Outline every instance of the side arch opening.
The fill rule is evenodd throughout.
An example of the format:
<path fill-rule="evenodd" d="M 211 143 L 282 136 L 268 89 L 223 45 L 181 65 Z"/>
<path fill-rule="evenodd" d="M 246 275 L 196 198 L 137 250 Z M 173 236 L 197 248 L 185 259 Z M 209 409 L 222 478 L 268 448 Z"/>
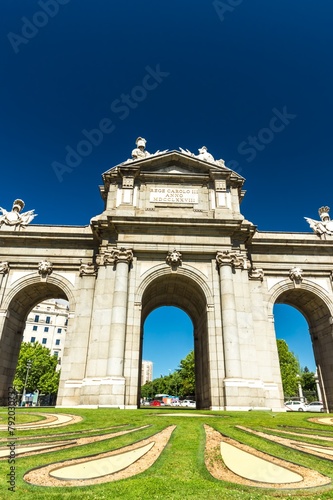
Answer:
<path fill-rule="evenodd" d="M 332 318 L 329 307 L 322 298 L 314 292 L 303 288 L 291 288 L 281 292 L 276 299 L 275 304 L 285 304 L 293 307 L 299 311 L 304 317 L 307 323 L 313 350 L 314 362 L 318 370 L 319 383 L 324 405 L 331 411 L 333 410 L 333 346 L 332 323 Z M 310 347 L 310 342 L 307 347 Z"/>
<path fill-rule="evenodd" d="M 35 281 L 37 282 L 21 286 L 19 291 L 16 292 L 11 298 L 2 321 L 0 344 L 0 404 L 7 405 L 8 387 L 12 386 L 26 322 L 29 313 L 36 305 L 46 300 L 53 299 L 62 299 L 69 302 L 69 298 L 63 289 L 59 285 L 48 282 Z"/>

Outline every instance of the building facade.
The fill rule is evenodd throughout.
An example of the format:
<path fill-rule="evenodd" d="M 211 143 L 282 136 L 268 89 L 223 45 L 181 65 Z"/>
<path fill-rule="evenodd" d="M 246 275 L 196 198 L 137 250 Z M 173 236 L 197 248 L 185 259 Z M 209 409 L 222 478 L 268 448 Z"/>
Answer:
<path fill-rule="evenodd" d="M 141 386 L 148 382 L 151 382 L 153 379 L 153 363 L 152 361 L 142 360 L 141 375 Z"/>
<path fill-rule="evenodd" d="M 58 359 L 58 364 L 57 369 L 61 368 L 62 353 L 65 343 L 68 320 L 68 305 L 55 300 L 50 300 L 39 303 L 31 310 L 27 318 L 22 341 L 33 343 L 38 342 L 50 350 L 51 355 L 55 355 Z"/>
<path fill-rule="evenodd" d="M 260 232 L 241 212 L 244 178 L 224 165 L 223 160 L 215 160 L 204 147 L 196 155 L 187 150 L 147 153 L 144 140 L 140 137 L 130 159 L 104 173 L 100 191 L 105 204 L 104 211 L 91 219 L 90 225 L 85 227 L 41 226 L 26 223 L 17 208 L 12 218 L 5 214 L 0 220 L 0 394 L 3 402 L 14 374 L 26 317 L 31 308 L 43 300 L 61 298 L 69 301 L 69 317 L 57 404 L 63 406 L 135 408 L 139 406 L 142 359 L 143 325 L 150 312 L 160 306 L 169 305 L 181 308 L 190 316 L 194 327 L 194 341 L 197 408 L 244 410 L 255 408 L 283 410 L 283 394 L 274 326 L 273 306 L 277 302 L 295 306 L 307 318 L 325 404 L 333 411 L 333 293 L 332 282 L 333 260 L 333 239 L 328 220 L 311 222 L 314 233 L 288 233 Z"/>

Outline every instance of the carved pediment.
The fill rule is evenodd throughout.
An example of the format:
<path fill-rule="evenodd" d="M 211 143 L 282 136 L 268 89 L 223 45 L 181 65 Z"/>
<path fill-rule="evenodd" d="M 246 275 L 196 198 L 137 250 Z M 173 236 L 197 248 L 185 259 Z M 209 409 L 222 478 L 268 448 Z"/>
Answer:
<path fill-rule="evenodd" d="M 159 173 L 163 173 L 180 174 L 185 174 L 189 173 L 188 169 L 186 169 L 180 166 L 176 165 L 165 166 L 157 170 Z"/>
<path fill-rule="evenodd" d="M 125 161 L 107 171 L 103 175 L 104 186 L 100 188 L 106 209 L 110 212 L 115 210 L 118 214 L 123 213 L 135 215 L 144 213 L 146 215 L 148 211 L 162 212 L 168 207 L 175 209 L 179 208 L 191 210 L 197 218 L 199 213 L 206 214 L 216 210 L 215 216 L 239 217 L 239 204 L 244 194 L 242 187 L 245 179 L 237 173 L 226 167 L 224 160 L 215 160 L 204 146 L 199 149 L 199 154 L 193 154 L 189 150 L 171 151 L 161 151 L 151 154 L 145 150 L 145 141 L 139 137 L 137 141 L 138 147 L 132 153 L 132 158 Z"/>
<path fill-rule="evenodd" d="M 130 162 L 125 162 L 114 167 L 104 173 L 103 178 L 104 182 L 109 178 L 119 175 L 124 176 L 128 175 L 128 171 L 137 172 L 140 176 L 146 174 L 152 174 L 154 173 L 164 175 L 176 174 L 189 175 L 207 175 L 215 177 L 219 174 L 225 178 L 231 178 L 242 185 L 245 179 L 237 173 L 233 171 L 225 166 L 223 160 L 219 160 L 211 162 L 179 151 L 169 151 L 156 155 L 152 155 L 145 158 L 138 159 Z"/>

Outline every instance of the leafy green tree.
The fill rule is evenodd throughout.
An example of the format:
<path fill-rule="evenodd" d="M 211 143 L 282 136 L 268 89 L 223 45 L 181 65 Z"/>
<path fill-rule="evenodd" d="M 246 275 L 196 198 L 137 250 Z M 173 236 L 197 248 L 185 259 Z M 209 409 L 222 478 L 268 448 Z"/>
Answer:
<path fill-rule="evenodd" d="M 192 351 L 180 362 L 179 369 L 169 375 L 157 378 L 150 382 L 148 382 L 141 387 L 141 397 L 144 398 L 150 399 L 154 398 L 155 394 L 160 394 L 162 393 L 179 396 L 183 398 L 190 395 L 195 395 L 195 374 L 194 351 Z"/>
<path fill-rule="evenodd" d="M 303 389 L 307 391 L 316 391 L 316 387 L 315 376 L 314 372 L 309 371 L 308 367 L 306 367 L 302 370 L 301 377 L 301 384 Z"/>
<path fill-rule="evenodd" d="M 178 371 L 180 382 L 180 386 L 179 395 L 183 397 L 191 395 L 195 395 L 195 368 L 194 351 L 192 350 L 180 363 L 180 368 Z"/>
<path fill-rule="evenodd" d="M 26 393 L 33 392 L 38 389 L 40 393 L 49 394 L 55 394 L 58 389 L 60 373 L 55 371 L 58 361 L 56 356 L 50 354 L 50 350 L 37 342 L 33 344 L 26 342 L 22 342 L 13 385 L 19 393 L 23 392 L 27 371 L 27 366 L 29 359 L 31 362 L 31 367 L 29 371 L 26 388 Z"/>
<path fill-rule="evenodd" d="M 141 397 L 147 399 L 152 399 L 154 395 L 153 388 L 153 383 L 151 382 L 147 382 L 142 386 L 141 387 Z"/>
<path fill-rule="evenodd" d="M 173 395 L 178 396 L 180 392 L 181 386 L 181 376 L 180 376 L 178 371 L 176 371 L 170 375 L 170 393 Z"/>
<path fill-rule="evenodd" d="M 304 395 L 309 402 L 313 401 L 313 400 L 317 399 L 317 390 L 315 378 L 315 373 L 310 371 L 308 367 L 304 367 L 304 368 L 301 373 L 301 383 Z"/>
<path fill-rule="evenodd" d="M 290 351 L 288 346 L 286 342 L 282 339 L 278 339 L 277 344 L 280 366 L 282 382 L 284 394 L 287 397 L 292 397 L 298 395 L 298 383 L 300 371 L 299 363 L 294 353 Z"/>

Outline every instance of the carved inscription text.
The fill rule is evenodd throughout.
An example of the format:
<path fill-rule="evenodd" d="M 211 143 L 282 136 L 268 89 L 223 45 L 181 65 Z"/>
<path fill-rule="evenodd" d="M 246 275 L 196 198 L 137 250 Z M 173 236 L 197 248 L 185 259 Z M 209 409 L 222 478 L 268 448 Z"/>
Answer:
<path fill-rule="evenodd" d="M 184 188 L 155 187 L 150 190 L 150 202 L 157 203 L 163 203 L 190 204 L 194 204 L 198 203 L 198 189 Z"/>

